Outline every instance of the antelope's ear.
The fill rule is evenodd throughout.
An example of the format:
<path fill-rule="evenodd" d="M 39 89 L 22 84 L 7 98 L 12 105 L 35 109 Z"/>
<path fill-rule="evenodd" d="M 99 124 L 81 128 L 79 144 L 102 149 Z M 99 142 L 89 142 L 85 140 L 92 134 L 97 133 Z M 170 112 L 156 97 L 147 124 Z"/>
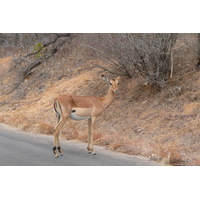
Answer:
<path fill-rule="evenodd" d="M 102 79 L 107 82 L 109 82 L 109 79 L 103 75 L 102 74 Z"/>
<path fill-rule="evenodd" d="M 121 78 L 122 77 L 118 77 L 117 76 L 116 81 L 120 82 Z"/>

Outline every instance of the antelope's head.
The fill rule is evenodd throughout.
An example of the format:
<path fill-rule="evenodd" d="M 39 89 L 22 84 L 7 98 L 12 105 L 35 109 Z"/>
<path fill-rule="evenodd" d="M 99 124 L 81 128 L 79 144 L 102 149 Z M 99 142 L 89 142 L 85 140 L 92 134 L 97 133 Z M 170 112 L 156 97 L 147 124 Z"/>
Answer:
<path fill-rule="evenodd" d="M 110 85 L 110 87 L 113 92 L 113 93 L 117 94 L 118 92 L 118 86 L 120 82 L 120 79 L 122 78 L 118 77 L 116 79 L 112 79 L 110 80 L 106 77 L 103 75 L 102 76 L 103 80 L 109 83 Z"/>

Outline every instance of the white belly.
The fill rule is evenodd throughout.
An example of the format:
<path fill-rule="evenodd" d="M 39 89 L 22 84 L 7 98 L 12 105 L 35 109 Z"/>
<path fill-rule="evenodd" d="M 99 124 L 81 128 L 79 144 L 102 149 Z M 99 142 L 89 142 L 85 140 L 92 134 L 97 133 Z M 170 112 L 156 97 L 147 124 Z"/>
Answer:
<path fill-rule="evenodd" d="M 73 108 L 69 117 L 74 120 L 79 120 L 90 119 L 91 117 L 92 108 L 79 108 L 75 107 L 77 108 Z"/>
<path fill-rule="evenodd" d="M 89 119 L 92 117 L 90 116 L 84 116 L 84 117 L 76 115 L 75 113 L 71 113 L 69 117 L 74 120 L 80 120 Z"/>

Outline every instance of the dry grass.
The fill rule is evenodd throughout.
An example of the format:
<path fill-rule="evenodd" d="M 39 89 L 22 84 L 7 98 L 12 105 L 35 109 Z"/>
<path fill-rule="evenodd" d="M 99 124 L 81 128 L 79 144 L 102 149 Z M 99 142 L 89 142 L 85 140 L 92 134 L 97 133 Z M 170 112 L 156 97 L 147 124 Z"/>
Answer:
<path fill-rule="evenodd" d="M 140 78 L 128 79 L 123 78 L 119 94 L 112 105 L 106 110 L 98 121 L 97 130 L 94 136 L 94 141 L 95 145 L 101 145 L 111 150 L 117 151 L 130 154 L 145 156 L 162 163 L 165 165 L 200 165 L 200 136 L 198 131 L 200 127 L 199 113 L 200 109 L 200 96 L 199 87 L 200 81 L 199 74 L 191 71 L 180 77 L 173 77 L 168 88 L 159 92 L 153 88 L 145 84 L 145 80 Z M 65 75 L 58 80 L 54 81 L 47 76 L 43 77 L 39 76 L 40 70 L 23 85 L 21 91 L 26 90 L 25 98 L 16 99 L 16 95 L 5 95 L 0 96 L 0 122 L 14 126 L 26 131 L 45 134 L 52 134 L 56 121 L 55 115 L 52 108 L 53 99 L 60 94 L 92 95 L 101 96 L 105 95 L 108 86 L 100 79 L 102 71 L 93 67 L 90 61 L 84 62 L 77 67 L 68 63 L 64 59 L 65 65 Z M 62 133 L 62 137 L 68 139 L 76 139 L 87 143 L 87 121 L 76 122 L 72 121 L 66 123 Z M 0 59 L 1 73 L 10 66 L 11 58 Z M 38 85 L 34 84 L 36 76 L 42 82 Z M 92 61 L 102 65 L 102 60 Z M 12 80 L 9 76 L 7 80 Z M 4 84 L 7 81 L 5 77 Z"/>
<path fill-rule="evenodd" d="M 7 71 L 7 69 L 12 61 L 14 59 L 11 57 L 4 57 L 6 58 L 2 58 L 0 61 L 0 74 L 2 74 L 6 69 Z"/>

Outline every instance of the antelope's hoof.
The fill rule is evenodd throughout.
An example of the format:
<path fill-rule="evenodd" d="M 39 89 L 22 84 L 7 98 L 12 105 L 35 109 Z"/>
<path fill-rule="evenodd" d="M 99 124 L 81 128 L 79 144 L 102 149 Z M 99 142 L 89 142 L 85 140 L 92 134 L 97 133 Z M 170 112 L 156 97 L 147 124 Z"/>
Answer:
<path fill-rule="evenodd" d="M 96 152 L 93 152 L 92 155 L 96 155 Z"/>
<path fill-rule="evenodd" d="M 63 156 L 63 154 L 63 153 L 59 155 L 62 156 Z"/>
<path fill-rule="evenodd" d="M 89 147 L 87 147 L 88 154 L 91 154 L 91 151 Z"/>

